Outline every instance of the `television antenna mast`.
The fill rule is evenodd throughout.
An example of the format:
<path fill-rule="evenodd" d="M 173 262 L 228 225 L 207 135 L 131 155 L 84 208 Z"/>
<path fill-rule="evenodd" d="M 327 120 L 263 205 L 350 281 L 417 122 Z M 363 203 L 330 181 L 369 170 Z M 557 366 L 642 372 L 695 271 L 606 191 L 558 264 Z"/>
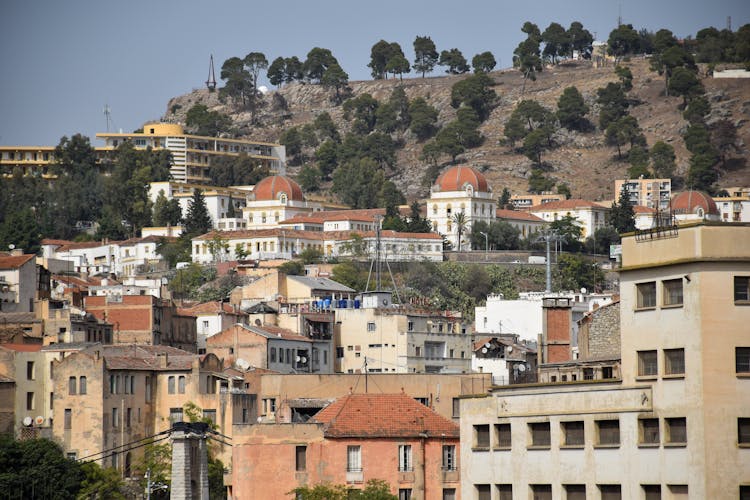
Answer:
<path fill-rule="evenodd" d="M 207 81 L 205 83 L 209 91 L 209 92 L 213 92 L 216 88 L 217 83 L 215 77 L 213 56 L 211 53 L 210 57 L 210 61 L 208 77 Z"/>
<path fill-rule="evenodd" d="M 103 110 L 103 111 L 106 121 L 106 131 L 108 132 L 110 131 L 111 115 L 111 110 L 107 103 Z"/>

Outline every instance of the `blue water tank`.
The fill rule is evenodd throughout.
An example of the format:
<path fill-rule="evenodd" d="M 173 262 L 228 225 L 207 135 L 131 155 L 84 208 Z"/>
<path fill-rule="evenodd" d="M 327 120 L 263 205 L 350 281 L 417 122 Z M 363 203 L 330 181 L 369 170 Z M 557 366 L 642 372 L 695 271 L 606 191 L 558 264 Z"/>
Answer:
<path fill-rule="evenodd" d="M 354 307 L 355 309 L 359 309 L 360 307 L 360 301 L 359 299 L 355 299 L 354 302 Z"/>

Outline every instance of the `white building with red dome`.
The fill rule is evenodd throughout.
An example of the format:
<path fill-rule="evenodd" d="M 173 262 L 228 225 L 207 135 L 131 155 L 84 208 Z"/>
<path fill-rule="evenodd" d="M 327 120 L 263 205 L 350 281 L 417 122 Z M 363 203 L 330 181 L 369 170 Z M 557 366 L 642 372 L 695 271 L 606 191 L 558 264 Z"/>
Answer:
<path fill-rule="evenodd" d="M 472 167 L 464 166 L 453 166 L 440 175 L 431 189 L 430 199 L 426 200 L 427 206 L 427 217 L 433 225 L 433 230 L 445 236 L 446 240 L 450 242 L 455 250 L 470 249 L 470 238 L 471 228 L 476 221 L 483 221 L 489 224 L 496 219 L 497 203 L 484 175 Z M 458 229 L 455 215 L 463 212 L 466 222 L 466 226 L 461 238 L 461 249 L 458 248 Z"/>
<path fill-rule="evenodd" d="M 264 229 L 278 227 L 281 222 L 299 215 L 307 215 L 314 212 L 323 210 L 323 206 L 318 203 L 307 201 L 300 187 L 295 181 L 288 177 L 280 175 L 273 175 L 265 178 L 256 184 L 249 196 L 246 205 L 242 211 L 243 217 L 247 222 L 247 229 Z"/>

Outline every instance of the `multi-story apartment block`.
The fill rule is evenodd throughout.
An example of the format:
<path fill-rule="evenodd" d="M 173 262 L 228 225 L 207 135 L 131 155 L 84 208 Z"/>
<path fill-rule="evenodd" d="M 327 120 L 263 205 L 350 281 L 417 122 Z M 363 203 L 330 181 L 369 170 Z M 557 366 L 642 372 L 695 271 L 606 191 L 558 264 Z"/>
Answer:
<path fill-rule="evenodd" d="M 398 498 L 429 499 L 459 499 L 460 469 L 458 426 L 406 394 L 352 394 L 339 398 L 305 423 L 235 425 L 233 447 L 232 492 L 234 498 L 288 499 L 290 491 L 298 486 L 313 486 L 320 483 L 344 484 L 359 489 L 370 479 L 383 479 Z"/>
<path fill-rule="evenodd" d="M 50 273 L 42 267 L 36 264 L 35 255 L 23 254 L 16 250 L 12 255 L 0 255 L 0 312 L 14 313 L 19 312 L 33 312 L 35 308 L 35 302 L 50 297 Z"/>
<path fill-rule="evenodd" d="M 722 197 L 713 197 L 714 200 L 720 213 L 721 222 L 750 222 L 750 194 L 741 194 L 741 192 L 737 195 Z"/>
<path fill-rule="evenodd" d="M 617 201 L 624 186 L 628 195 L 628 199 L 632 205 L 638 205 L 660 210 L 669 210 L 671 195 L 671 179 L 653 179 L 639 178 L 637 179 L 625 179 L 615 180 L 614 187 L 614 197 Z"/>
<path fill-rule="evenodd" d="M 203 183 L 210 181 L 211 162 L 220 157 L 235 157 L 244 154 L 275 172 L 283 172 L 286 160 L 284 146 L 278 144 L 266 143 L 242 139 L 231 139 L 185 134 L 182 125 L 167 123 L 146 123 L 143 128 L 143 132 L 133 133 L 97 133 L 96 137 L 105 141 L 105 146 L 96 150 L 102 153 L 112 151 L 125 141 L 130 141 L 137 149 L 145 149 L 149 147 L 155 150 L 168 149 L 173 157 L 170 171 L 172 178 L 178 182 Z"/>
<path fill-rule="evenodd" d="M 399 307 L 393 307 L 391 292 L 367 292 L 362 294 L 362 307 L 335 309 L 336 321 L 339 326 L 336 343 L 336 371 L 344 373 L 462 373 L 471 371 L 472 343 L 471 326 L 458 314 Z"/>
<path fill-rule="evenodd" d="M 127 133 L 117 132 L 96 133 L 96 137 L 105 141 L 105 146 L 94 148 L 99 162 L 107 161 L 112 152 L 123 142 L 128 141 L 138 149 L 170 150 L 172 158 L 170 172 L 173 179 L 179 182 L 204 183 L 210 181 L 211 162 L 220 157 L 236 157 L 243 154 L 251 158 L 258 164 L 266 166 L 271 172 L 283 172 L 286 164 L 286 154 L 284 145 L 241 139 L 230 139 L 186 134 L 181 125 L 168 123 L 146 123 L 142 132 Z M 49 169 L 54 163 L 55 146 L 0 146 L 0 165 L 7 173 L 15 168 L 22 168 L 24 172 L 50 176 Z"/>
<path fill-rule="evenodd" d="M 535 206 L 555 201 L 562 201 L 566 199 L 565 195 L 548 192 L 540 194 L 531 194 L 511 195 L 510 202 L 516 210 L 527 210 L 534 206 Z"/>
<path fill-rule="evenodd" d="M 483 174 L 468 166 L 456 166 L 450 168 L 440 175 L 431 189 L 430 198 L 426 200 L 427 206 L 427 217 L 432 223 L 434 232 L 444 235 L 456 251 L 470 247 L 470 234 L 473 223 L 480 220 L 489 223 L 495 220 L 497 207 L 492 190 Z M 455 215 L 463 212 L 466 223 L 461 240 L 461 248 L 458 248 L 458 236 Z"/>
<path fill-rule="evenodd" d="M 743 224 L 700 223 L 681 226 L 675 231 L 624 235 L 620 284 L 621 378 L 497 388 L 484 398 L 469 398 L 461 400 L 462 497 L 487 499 L 510 498 L 747 498 L 750 492 L 750 329 L 750 226 Z"/>
<path fill-rule="evenodd" d="M 193 403 L 218 426 L 219 432 L 231 436 L 232 424 L 249 421 L 254 411 L 254 399 L 244 392 L 242 380 L 223 373 L 222 361 L 211 354 L 199 356 L 172 347 L 137 345 L 109 346 L 94 345 L 81 351 L 70 354 L 54 362 L 54 406 L 56 414 L 53 424 L 53 436 L 62 445 L 68 456 L 80 458 L 89 457 L 104 466 L 113 466 L 121 470 L 124 476 L 129 477 L 134 473 L 132 467 L 142 455 L 143 447 L 136 447 L 147 438 L 170 428 L 173 422 L 184 420 L 183 409 L 187 402 Z M 220 445 L 218 452 L 220 457 L 228 463 L 229 457 L 228 446 Z M 114 448 L 115 452 L 101 453 Z"/>

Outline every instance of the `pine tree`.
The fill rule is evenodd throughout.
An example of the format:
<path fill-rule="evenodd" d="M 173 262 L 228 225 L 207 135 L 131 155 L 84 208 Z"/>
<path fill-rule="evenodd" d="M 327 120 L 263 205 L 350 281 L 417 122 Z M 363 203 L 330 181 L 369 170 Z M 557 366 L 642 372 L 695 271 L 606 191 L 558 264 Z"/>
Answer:
<path fill-rule="evenodd" d="M 619 196 L 619 200 L 615 203 L 613 203 L 609 216 L 609 224 L 617 230 L 621 234 L 635 231 L 635 216 L 634 211 L 629 199 L 628 193 L 624 185 Z"/>
<path fill-rule="evenodd" d="M 200 189 L 195 189 L 185 217 L 185 233 L 191 236 L 194 236 L 207 233 L 211 229 L 212 225 L 211 218 L 208 211 L 203 193 Z"/>

